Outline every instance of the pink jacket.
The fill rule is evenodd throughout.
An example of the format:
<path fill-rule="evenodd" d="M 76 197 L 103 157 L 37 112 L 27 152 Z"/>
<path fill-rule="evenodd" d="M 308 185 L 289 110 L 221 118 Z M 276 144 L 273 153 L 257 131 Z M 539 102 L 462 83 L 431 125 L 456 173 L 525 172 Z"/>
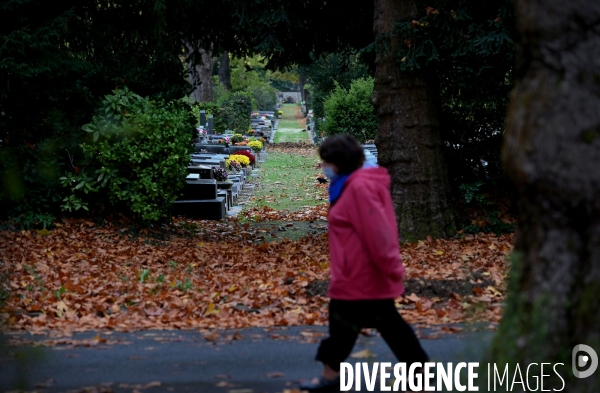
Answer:
<path fill-rule="evenodd" d="M 329 238 L 331 279 L 328 290 L 328 296 L 333 299 L 346 300 L 364 300 L 394 298 L 404 294 L 403 278 L 404 268 L 401 262 L 397 225 L 390 192 L 390 178 L 385 167 L 359 169 L 350 175 L 339 198 L 329 210 Z"/>

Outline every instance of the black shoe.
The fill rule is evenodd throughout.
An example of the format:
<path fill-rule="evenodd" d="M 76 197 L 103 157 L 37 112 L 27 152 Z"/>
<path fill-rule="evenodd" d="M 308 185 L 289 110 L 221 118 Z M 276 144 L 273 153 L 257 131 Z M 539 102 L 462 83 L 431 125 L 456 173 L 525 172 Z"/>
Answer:
<path fill-rule="evenodd" d="M 330 392 L 339 392 L 340 382 L 340 378 L 338 377 L 333 380 L 328 380 L 320 376 L 317 383 L 308 382 L 310 383 L 304 383 L 299 386 L 299 389 L 311 392 L 317 392 L 321 393 Z"/>

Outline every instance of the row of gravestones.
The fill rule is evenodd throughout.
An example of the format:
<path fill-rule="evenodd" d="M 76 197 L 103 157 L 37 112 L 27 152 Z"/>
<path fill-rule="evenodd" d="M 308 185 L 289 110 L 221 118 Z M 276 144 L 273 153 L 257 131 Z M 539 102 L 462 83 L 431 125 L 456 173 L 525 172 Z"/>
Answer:
<path fill-rule="evenodd" d="M 367 162 L 373 164 L 377 164 L 378 160 L 378 152 L 376 147 L 375 144 L 367 144 L 363 145 L 365 156 Z"/>
<path fill-rule="evenodd" d="M 207 135 L 200 135 L 200 142 L 197 146 L 201 147 L 207 144 L 212 145 L 221 139 L 225 139 L 226 135 L 215 134 L 214 125 L 214 119 L 213 115 L 206 115 L 206 110 L 200 110 L 200 129 L 205 130 Z M 255 135 L 262 135 L 266 140 L 270 140 L 272 130 L 273 126 L 268 126 L 262 119 L 250 119 L 250 127 L 255 131 Z M 262 111 L 261 114 L 266 115 L 271 122 L 274 126 L 276 116 L 274 111 Z"/>
<path fill-rule="evenodd" d="M 249 166 L 243 169 L 238 174 L 229 174 L 228 178 L 233 182 L 218 182 L 214 178 L 213 166 L 225 169 L 225 160 L 229 157 L 229 153 L 209 153 L 192 154 L 182 198 L 174 202 L 174 215 L 197 219 L 220 220 L 228 216 L 228 212 L 231 211 L 247 181 L 253 168 Z M 263 162 L 267 157 L 267 152 L 261 152 L 258 162 Z M 242 150 L 251 150 L 246 146 L 236 147 L 235 151 Z"/>

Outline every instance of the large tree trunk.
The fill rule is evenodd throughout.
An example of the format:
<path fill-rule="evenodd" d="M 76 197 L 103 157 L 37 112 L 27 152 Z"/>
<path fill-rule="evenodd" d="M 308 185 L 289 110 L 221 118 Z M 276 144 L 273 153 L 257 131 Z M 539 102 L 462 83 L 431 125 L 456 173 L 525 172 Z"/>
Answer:
<path fill-rule="evenodd" d="M 202 60 L 202 64 L 198 65 L 199 69 L 200 89 L 200 102 L 207 102 L 212 101 L 213 97 L 213 84 L 212 79 L 214 60 L 211 52 L 203 49 L 200 50 Z"/>
<path fill-rule="evenodd" d="M 375 140 L 379 153 L 379 163 L 389 170 L 392 180 L 392 195 L 396 212 L 400 234 L 404 240 L 414 241 L 430 235 L 434 237 L 447 237 L 453 235 L 455 230 L 453 209 L 451 205 L 448 179 L 439 127 L 438 97 L 424 71 L 408 72 L 401 72 L 395 56 L 401 40 L 396 34 L 391 40 L 391 50 L 387 52 L 379 51 L 376 60 L 375 85 L 373 99 L 379 120 L 378 132 Z M 378 37 L 382 37 L 392 32 L 395 25 L 400 19 L 417 16 L 416 0 L 375 0 L 374 34 Z"/>
<path fill-rule="evenodd" d="M 571 351 L 576 344 L 586 344 L 598 351 L 600 346 L 600 4 L 597 0 L 516 0 L 517 26 L 519 32 L 517 81 L 511 97 L 503 151 L 504 168 L 519 190 L 518 225 L 507 307 L 492 352 L 492 360 L 504 362 L 563 362 L 561 376 L 570 375 L 565 392 L 600 392 L 600 378 L 597 370 L 595 376 L 584 379 L 573 378 L 571 370 Z"/>
<path fill-rule="evenodd" d="M 231 81 L 230 64 L 229 53 L 225 52 L 220 56 L 219 69 L 219 81 L 229 92 L 232 88 Z"/>
<path fill-rule="evenodd" d="M 203 49 L 199 49 L 201 62 L 194 65 L 192 61 L 189 66 L 189 81 L 194 86 L 194 90 L 191 95 L 191 98 L 198 102 L 208 102 L 213 100 L 212 73 L 214 63 L 214 59 L 212 57 L 212 53 Z"/>

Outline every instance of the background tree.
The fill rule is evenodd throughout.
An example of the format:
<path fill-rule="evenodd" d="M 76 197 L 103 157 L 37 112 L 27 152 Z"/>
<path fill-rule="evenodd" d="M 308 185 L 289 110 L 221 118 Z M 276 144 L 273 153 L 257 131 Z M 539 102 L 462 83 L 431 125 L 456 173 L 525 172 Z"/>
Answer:
<path fill-rule="evenodd" d="M 511 97 L 503 155 L 505 169 L 518 190 L 519 198 L 518 226 L 510 282 L 510 293 L 506 310 L 492 352 L 492 360 L 503 363 L 562 362 L 571 375 L 571 351 L 576 344 L 586 344 L 596 349 L 600 347 L 600 304 L 597 299 L 600 292 L 600 207 L 598 203 L 600 192 L 600 173 L 598 166 L 600 155 L 600 87 L 598 83 L 600 72 L 600 33 L 597 22 L 600 18 L 600 6 L 593 0 L 581 0 L 572 2 L 517 0 L 516 5 L 519 39 L 516 84 Z M 587 393 L 600 391 L 600 378 L 594 377 L 579 379 L 571 377 L 565 382 L 569 391 Z M 545 388 L 561 389 L 562 381 L 554 381 L 554 386 L 548 383 Z"/>
<path fill-rule="evenodd" d="M 219 83 L 223 85 L 226 89 L 228 91 L 232 90 L 231 79 L 230 64 L 229 53 L 224 51 L 219 60 L 219 69 L 218 73 L 219 77 Z"/>
<path fill-rule="evenodd" d="M 316 117 L 321 118 L 325 117 L 324 102 L 338 84 L 343 89 L 348 89 L 354 80 L 371 76 L 374 74 L 355 51 L 340 52 L 323 54 L 315 59 L 310 65 L 303 66 L 302 70 L 306 75 L 308 84 L 310 85 L 311 99 L 309 103 Z"/>
<path fill-rule="evenodd" d="M 439 87 L 441 134 L 444 144 L 451 184 L 455 192 L 459 186 L 479 182 L 484 183 L 486 191 L 507 188 L 501 167 L 500 150 L 509 95 L 513 83 L 514 55 L 514 39 L 515 35 L 513 2 L 509 0 L 493 0 L 482 2 L 467 0 L 439 0 L 435 1 L 418 1 L 419 17 L 399 21 L 396 27 L 403 43 L 399 49 L 400 68 L 405 71 L 425 70 Z"/>
<path fill-rule="evenodd" d="M 453 208 L 450 199 L 450 191 L 440 132 L 438 99 L 436 86 L 424 71 L 402 71 L 397 63 L 397 56 L 400 46 L 404 44 L 400 36 L 392 34 L 396 23 L 401 20 L 418 18 L 419 14 L 415 1 L 407 0 L 400 2 L 388 0 L 375 0 L 375 10 L 374 29 L 378 37 L 389 36 L 389 50 L 380 49 L 376 61 L 375 84 L 373 99 L 379 120 L 378 132 L 375 140 L 379 153 L 378 162 L 389 170 L 392 181 L 392 195 L 400 232 L 403 239 L 414 240 L 430 235 L 436 237 L 449 237 L 456 231 Z"/>
<path fill-rule="evenodd" d="M 189 82 L 193 87 L 193 91 L 191 95 L 191 98 L 198 102 L 209 102 L 213 100 L 213 69 L 215 60 L 212 56 L 212 52 L 204 49 L 200 48 L 200 64 L 193 61 L 189 61 Z"/>

